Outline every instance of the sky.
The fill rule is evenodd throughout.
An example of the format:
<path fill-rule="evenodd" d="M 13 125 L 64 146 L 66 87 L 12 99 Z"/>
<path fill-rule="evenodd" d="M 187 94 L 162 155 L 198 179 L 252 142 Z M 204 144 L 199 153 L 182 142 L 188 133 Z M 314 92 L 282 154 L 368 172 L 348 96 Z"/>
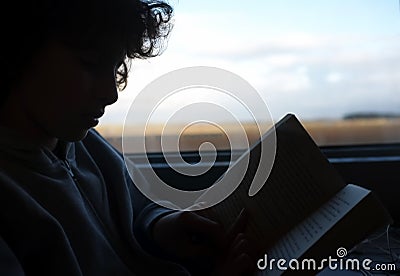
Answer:
<path fill-rule="evenodd" d="M 365 112 L 400 113 L 400 12 L 398 0 L 260 0 L 249 1 L 205 0 L 200 1 L 188 0 L 176 0 L 168 2 L 174 7 L 174 26 L 163 54 L 158 57 L 142 61 L 134 61 L 126 90 L 120 93 L 118 102 L 106 110 L 106 114 L 101 120 L 101 124 L 123 124 L 128 112 L 133 112 L 135 120 L 144 122 L 148 119 L 142 116 L 144 110 L 156 108 L 145 103 L 134 110 L 130 109 L 132 103 L 145 87 L 161 76 L 174 70 L 192 66 L 211 66 L 229 71 L 247 81 L 261 95 L 273 119 L 278 119 L 288 112 L 297 114 L 301 119 L 309 120 L 324 119 L 339 119 L 352 112 Z M 162 120 L 185 106 L 199 102 L 207 102 L 220 103 L 225 106 L 241 120 L 246 121 L 250 115 L 236 104 L 227 100 L 219 93 L 202 92 L 198 90 L 177 93 L 169 100 L 162 101 L 152 118 L 154 122 Z M 157 93 L 148 93 L 149 102 L 153 102 L 152 97 L 158 97 Z M 192 113 L 193 119 L 201 118 L 201 114 Z"/>

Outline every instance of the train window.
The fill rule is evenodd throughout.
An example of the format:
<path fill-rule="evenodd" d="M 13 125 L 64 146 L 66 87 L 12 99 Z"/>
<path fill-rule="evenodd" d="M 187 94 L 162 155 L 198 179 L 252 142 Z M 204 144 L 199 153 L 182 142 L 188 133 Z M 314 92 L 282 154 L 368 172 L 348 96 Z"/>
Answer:
<path fill-rule="evenodd" d="M 164 52 L 158 57 L 142 61 L 137 59 L 133 62 L 128 85 L 125 91 L 121 92 L 119 101 L 109 108 L 97 129 L 116 146 L 121 149 L 121 137 L 124 120 L 133 100 L 151 82 L 164 74 L 180 68 L 199 65 L 222 68 L 240 76 L 255 88 L 267 104 L 272 118 L 277 120 L 289 112 L 297 115 L 320 146 L 396 143 L 400 141 L 400 98 L 397 94 L 400 87 L 400 21 L 399 2 L 395 0 L 378 1 L 374 0 L 348 0 L 334 1 L 294 0 L 216 1 L 205 0 L 201 1 L 180 1 L 170 2 L 175 8 L 174 25 Z M 168 128 L 172 132 L 165 134 L 178 136 L 183 150 L 197 149 L 202 142 L 210 140 L 219 149 L 225 149 L 229 146 L 221 129 L 212 124 L 208 125 L 203 122 L 184 127 Z M 198 91 L 166 100 L 158 111 L 160 119 L 165 114 L 171 114 L 184 107 L 213 97 L 211 91 Z M 159 140 L 165 123 L 161 120 L 147 125 L 146 150 L 156 152 L 160 151 Z M 251 140 L 257 139 L 253 126 L 243 118 L 242 122 Z M 148 124 L 148 120 L 138 112 L 137 125 Z M 141 136 L 143 132 L 132 132 L 128 134 L 134 139 Z M 140 152 L 143 147 L 129 149 L 133 152 Z M 231 122 L 227 120 L 222 122 L 227 129 Z"/>

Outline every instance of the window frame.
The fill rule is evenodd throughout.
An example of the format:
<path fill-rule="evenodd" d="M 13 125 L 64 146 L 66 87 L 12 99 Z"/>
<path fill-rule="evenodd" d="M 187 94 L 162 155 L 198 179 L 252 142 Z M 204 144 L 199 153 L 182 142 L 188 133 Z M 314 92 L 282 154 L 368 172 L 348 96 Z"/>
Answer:
<path fill-rule="evenodd" d="M 400 194 L 400 143 L 392 144 L 376 144 L 356 145 L 334 146 L 321 146 L 320 148 L 323 153 L 339 172 L 342 176 L 346 183 L 352 183 L 360 185 L 372 190 L 381 198 L 382 202 L 392 215 L 395 222 L 400 221 L 400 206 L 398 198 Z M 195 189 L 202 188 L 205 182 L 215 181 L 222 174 L 229 164 L 230 150 L 219 150 L 218 154 L 212 171 L 194 181 L 188 177 L 179 178 L 168 165 L 165 158 L 162 153 L 153 152 L 145 154 L 128 154 L 127 157 L 134 159 L 136 164 L 140 167 L 150 169 L 147 164 L 151 164 L 153 170 L 162 177 L 171 182 L 175 182 L 174 186 L 178 188 L 183 188 L 187 181 L 194 185 Z M 189 163 L 197 163 L 200 159 L 198 152 L 191 151 L 181 153 L 182 158 Z M 181 160 L 178 153 L 168 153 L 168 158 L 177 164 L 184 166 L 185 164 L 179 164 Z M 232 154 L 234 160 L 244 151 L 238 151 Z M 144 161 L 147 157 L 148 161 Z"/>

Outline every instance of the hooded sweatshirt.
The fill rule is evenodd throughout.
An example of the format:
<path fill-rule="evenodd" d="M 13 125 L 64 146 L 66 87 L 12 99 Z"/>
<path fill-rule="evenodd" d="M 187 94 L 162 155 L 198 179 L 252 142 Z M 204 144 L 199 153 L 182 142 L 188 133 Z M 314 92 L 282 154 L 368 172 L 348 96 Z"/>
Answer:
<path fill-rule="evenodd" d="M 83 141 L 69 143 L 60 141 L 54 151 L 33 145 L 27 137 L 22 137 L 5 128 L 1 128 L 0 143 L 0 275 L 66 275 L 70 276 L 81 275 L 97 276 L 106 275 L 118 276 L 131 275 L 185 275 L 189 274 L 182 267 L 153 257 L 144 250 L 142 246 L 151 248 L 149 233 L 152 222 L 161 216 L 171 211 L 152 203 L 139 192 L 129 176 L 122 156 L 94 130 L 90 130 Z"/>

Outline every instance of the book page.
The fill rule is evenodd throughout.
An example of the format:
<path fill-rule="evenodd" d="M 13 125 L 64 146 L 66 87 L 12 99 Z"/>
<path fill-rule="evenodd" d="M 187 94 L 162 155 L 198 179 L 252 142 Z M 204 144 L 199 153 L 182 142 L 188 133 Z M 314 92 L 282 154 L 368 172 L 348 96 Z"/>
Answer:
<path fill-rule="evenodd" d="M 316 211 L 286 234 L 268 253 L 268 257 L 277 259 L 282 258 L 288 260 L 298 258 L 301 256 L 329 230 L 347 214 L 370 193 L 370 191 L 359 186 L 349 184 L 339 192 Z"/>

